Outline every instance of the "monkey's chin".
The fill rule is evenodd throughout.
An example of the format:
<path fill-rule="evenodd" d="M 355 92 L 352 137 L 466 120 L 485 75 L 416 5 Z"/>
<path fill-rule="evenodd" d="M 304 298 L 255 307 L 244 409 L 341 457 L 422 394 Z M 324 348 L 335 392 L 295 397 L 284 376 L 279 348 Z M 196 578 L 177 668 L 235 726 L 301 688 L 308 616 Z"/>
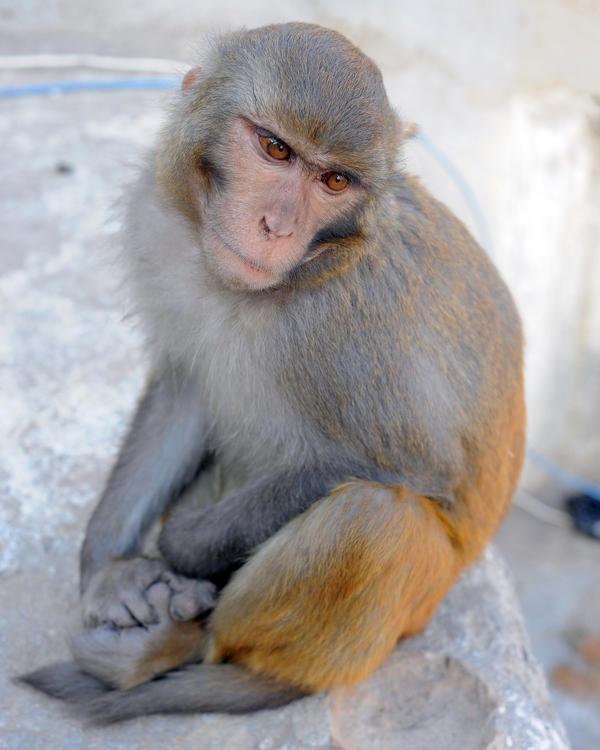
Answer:
<path fill-rule="evenodd" d="M 208 250 L 214 269 L 222 281 L 231 288 L 252 291 L 259 291 L 272 288 L 280 284 L 282 279 L 281 274 L 257 266 L 227 245 L 214 230 Z"/>

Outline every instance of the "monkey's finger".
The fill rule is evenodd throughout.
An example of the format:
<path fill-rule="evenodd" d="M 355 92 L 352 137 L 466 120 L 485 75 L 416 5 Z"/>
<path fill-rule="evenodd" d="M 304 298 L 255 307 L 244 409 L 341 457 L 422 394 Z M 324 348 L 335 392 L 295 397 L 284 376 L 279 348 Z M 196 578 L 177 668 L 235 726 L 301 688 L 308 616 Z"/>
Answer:
<path fill-rule="evenodd" d="M 159 579 L 153 582 L 144 590 L 132 588 L 124 593 L 122 597 L 123 606 L 128 610 L 134 622 L 132 624 L 147 627 L 155 625 L 168 619 L 168 606 L 171 590 L 168 584 Z"/>
<path fill-rule="evenodd" d="M 165 569 L 160 576 L 160 581 L 166 583 L 172 593 L 176 592 L 180 592 L 184 590 L 186 582 L 191 580 L 183 576 L 178 575 L 171 570 Z"/>
<path fill-rule="evenodd" d="M 149 587 L 156 581 L 160 579 L 163 573 L 167 570 L 167 566 L 163 560 L 156 558 L 150 558 L 140 557 L 129 560 L 120 561 L 123 568 L 123 576 L 125 580 L 130 580 L 139 590 L 143 590 Z"/>
<path fill-rule="evenodd" d="M 163 623 L 169 619 L 169 603 L 172 592 L 168 584 L 163 581 L 157 581 L 150 586 L 145 593 L 146 602 L 152 609 L 159 623 Z"/>
<path fill-rule="evenodd" d="M 86 628 L 95 628 L 105 626 L 110 626 L 118 628 L 126 628 L 139 624 L 134 614 L 124 602 L 119 602 L 104 606 L 98 607 L 97 611 L 88 612 L 83 619 Z"/>
<path fill-rule="evenodd" d="M 159 621 L 159 617 L 153 605 L 146 598 L 145 592 L 137 591 L 126 591 L 123 596 L 122 607 L 128 611 L 131 619 L 131 624 L 135 625 L 146 626 L 155 624 Z"/>
<path fill-rule="evenodd" d="M 160 575 L 160 580 L 166 583 L 172 592 L 177 593 L 192 590 L 204 591 L 207 595 L 215 592 L 216 586 L 208 580 L 178 574 L 171 570 L 167 569 Z"/>
<path fill-rule="evenodd" d="M 216 600 L 216 586 L 208 581 L 198 581 L 191 579 L 184 579 L 185 582 L 179 591 L 172 593 L 169 604 L 169 613 L 173 619 L 181 621 L 189 620 L 204 615 L 214 608 Z"/>

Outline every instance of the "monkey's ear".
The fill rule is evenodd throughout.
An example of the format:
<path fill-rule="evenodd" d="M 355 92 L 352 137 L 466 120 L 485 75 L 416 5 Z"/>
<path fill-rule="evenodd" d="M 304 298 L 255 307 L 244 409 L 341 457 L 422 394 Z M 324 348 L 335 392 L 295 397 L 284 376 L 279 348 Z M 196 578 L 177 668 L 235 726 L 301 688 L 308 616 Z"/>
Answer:
<path fill-rule="evenodd" d="M 181 85 L 182 90 L 186 90 L 188 89 L 198 82 L 198 81 L 203 70 L 199 67 L 196 67 L 191 69 L 187 72 L 183 78 Z"/>
<path fill-rule="evenodd" d="M 398 133 L 400 137 L 401 143 L 412 138 L 415 137 L 418 132 L 418 124 L 411 122 L 399 122 Z"/>

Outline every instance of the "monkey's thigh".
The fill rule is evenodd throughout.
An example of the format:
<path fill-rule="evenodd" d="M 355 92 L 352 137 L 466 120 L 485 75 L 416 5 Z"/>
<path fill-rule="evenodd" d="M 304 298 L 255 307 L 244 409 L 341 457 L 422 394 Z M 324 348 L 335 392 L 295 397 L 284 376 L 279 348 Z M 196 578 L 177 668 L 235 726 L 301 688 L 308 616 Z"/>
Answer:
<path fill-rule="evenodd" d="M 235 575 L 222 592 L 211 618 L 214 640 L 207 656 L 210 661 L 230 660 L 312 691 L 361 681 L 391 652 L 399 636 L 417 632 L 425 623 L 459 572 L 452 546 L 430 500 L 411 493 L 404 488 L 354 480 L 339 487 L 272 536 Z"/>

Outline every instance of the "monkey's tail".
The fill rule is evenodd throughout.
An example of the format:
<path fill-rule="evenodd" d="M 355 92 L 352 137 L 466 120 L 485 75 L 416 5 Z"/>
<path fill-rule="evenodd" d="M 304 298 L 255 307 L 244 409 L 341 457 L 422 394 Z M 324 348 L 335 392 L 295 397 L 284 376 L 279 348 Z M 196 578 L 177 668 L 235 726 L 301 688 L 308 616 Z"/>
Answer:
<path fill-rule="evenodd" d="M 58 663 L 22 676 L 17 679 L 53 697 L 66 701 L 96 724 L 108 724 L 148 714 L 161 713 L 210 712 L 244 713 L 283 705 L 306 694 L 302 690 L 250 672 L 234 664 L 192 664 L 166 674 L 128 690 L 115 690 L 79 669 L 75 663 Z"/>

